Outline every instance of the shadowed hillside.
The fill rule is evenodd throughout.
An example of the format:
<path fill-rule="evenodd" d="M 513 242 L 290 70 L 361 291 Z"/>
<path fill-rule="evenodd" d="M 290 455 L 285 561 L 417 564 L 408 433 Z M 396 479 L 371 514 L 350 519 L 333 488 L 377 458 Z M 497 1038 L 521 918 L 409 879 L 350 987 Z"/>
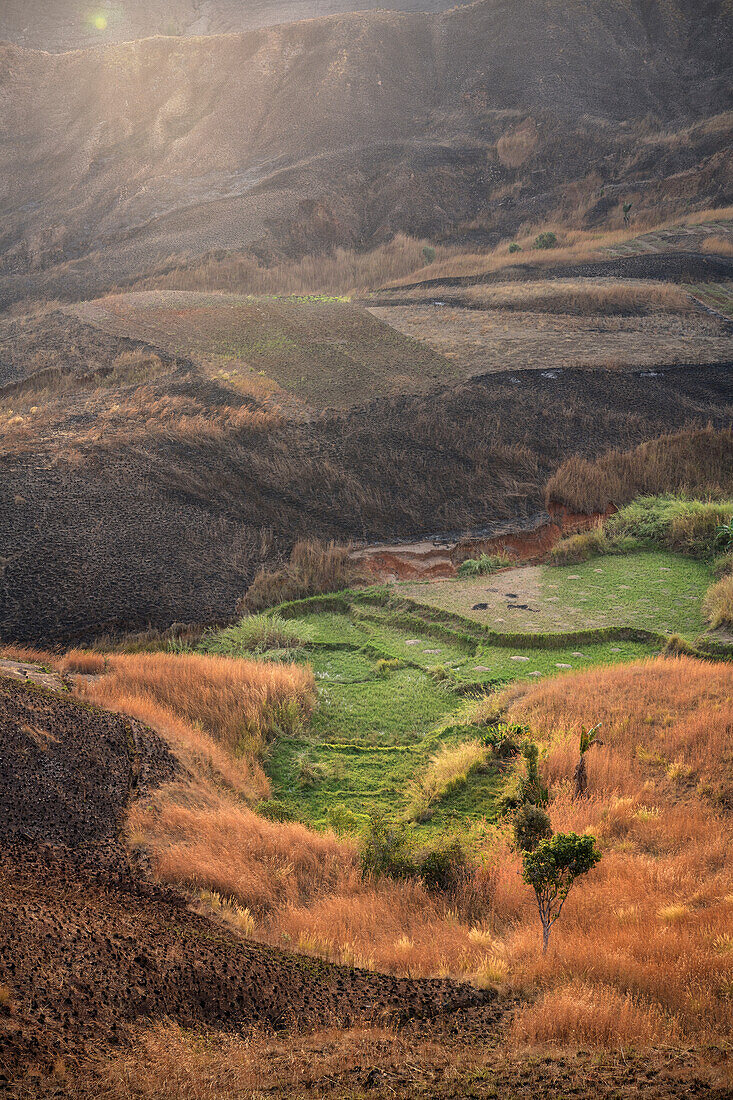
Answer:
<path fill-rule="evenodd" d="M 707 3 L 705 21 L 690 0 L 650 4 L 553 2 L 482 3 L 434 15 L 367 12 L 212 38 L 157 38 L 53 56 L 8 45 L 0 48 L 4 108 L 0 164 L 4 183 L 0 302 L 42 294 L 80 297 L 144 274 L 173 254 L 192 256 L 250 246 L 299 254 L 341 244 L 360 247 L 403 230 L 419 235 L 494 240 L 526 221 L 559 213 L 592 225 L 615 218 L 630 195 L 637 209 L 673 214 L 694 205 L 721 204 L 730 196 L 730 75 L 731 11 L 723 0 Z"/>

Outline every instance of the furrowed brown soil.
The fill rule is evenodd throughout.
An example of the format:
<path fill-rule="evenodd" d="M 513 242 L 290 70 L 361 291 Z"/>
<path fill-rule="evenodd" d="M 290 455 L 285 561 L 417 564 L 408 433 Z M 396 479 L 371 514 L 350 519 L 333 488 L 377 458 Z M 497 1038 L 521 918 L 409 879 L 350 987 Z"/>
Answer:
<path fill-rule="evenodd" d="M 277 392 L 285 391 L 311 407 L 349 407 L 390 393 L 421 392 L 463 377 L 459 369 L 429 347 L 403 335 L 360 307 L 344 301 L 314 298 L 251 298 L 227 294 L 205 294 L 181 291 L 136 292 L 81 304 L 75 310 L 79 317 L 107 334 L 139 340 L 169 355 L 195 358 L 212 377 L 236 387 L 251 387 L 253 375 L 271 378 Z"/>
<path fill-rule="evenodd" d="M 119 835 L 128 802 L 175 775 L 177 764 L 157 736 L 135 722 L 82 705 L 57 692 L 0 678 L 0 799 L 2 843 L 0 854 L 0 981 L 5 989 L 0 1014 L 3 1084 L 14 1081 L 18 1095 L 36 1095 L 37 1079 L 27 1074 L 50 1075 L 60 1059 L 70 1069 L 94 1050 L 120 1045 L 133 1023 L 165 1017 L 191 1028 L 215 1027 L 234 1032 L 256 1025 L 267 1028 L 349 1025 L 358 1021 L 392 1021 L 446 1017 L 480 1005 L 481 1011 L 458 1023 L 458 1029 L 493 1030 L 503 1010 L 495 994 L 440 980 L 415 982 L 331 966 L 243 941 L 225 929 L 189 911 L 184 900 L 145 881 L 142 866 L 130 862 Z"/>
<path fill-rule="evenodd" d="M 731 363 L 733 359 L 733 330 L 724 320 L 699 312 L 684 315 L 665 313 L 643 316 L 574 316 L 569 313 L 493 310 L 451 304 L 452 299 L 438 294 L 428 303 L 372 307 L 373 314 L 411 338 L 418 339 L 450 361 L 462 374 L 515 369 L 540 370 L 599 367 L 628 370 L 698 363 Z"/>

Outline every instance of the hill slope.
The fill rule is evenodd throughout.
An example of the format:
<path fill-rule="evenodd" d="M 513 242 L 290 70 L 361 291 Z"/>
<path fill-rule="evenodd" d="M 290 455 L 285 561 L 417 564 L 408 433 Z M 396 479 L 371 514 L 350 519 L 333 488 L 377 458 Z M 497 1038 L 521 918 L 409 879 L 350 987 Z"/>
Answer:
<path fill-rule="evenodd" d="M 601 222 L 629 196 L 658 210 L 729 200 L 731 140 L 733 98 L 730 61 L 733 15 L 724 0 L 709 0 L 703 13 L 689 0 L 665 3 L 535 0 L 481 2 L 446 13 L 403 15 L 382 11 L 337 16 L 244 34 L 202 38 L 157 38 L 54 56 L 9 46 L 0 47 L 2 210 L 0 301 L 43 292 L 76 294 L 141 275 L 174 252 L 193 255 L 260 242 L 295 251 L 369 242 L 401 229 L 431 235 L 477 232 L 494 239 L 523 221 L 567 208 L 575 218 Z"/>
<path fill-rule="evenodd" d="M 123 9 L 105 0 L 89 12 L 80 12 L 79 5 L 71 0 L 5 0 L 0 16 L 0 38 L 26 46 L 55 52 L 152 36 L 209 35 L 237 32 L 352 11 L 382 8 L 399 11 L 438 11 L 459 6 L 472 0 L 128 0 Z"/>

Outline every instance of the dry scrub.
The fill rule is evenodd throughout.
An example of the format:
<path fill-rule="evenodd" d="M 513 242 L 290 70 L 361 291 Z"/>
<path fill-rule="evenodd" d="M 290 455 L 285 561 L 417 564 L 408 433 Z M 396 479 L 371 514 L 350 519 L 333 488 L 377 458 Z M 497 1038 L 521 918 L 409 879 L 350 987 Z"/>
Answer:
<path fill-rule="evenodd" d="M 292 550 L 288 564 L 274 570 L 264 568 L 259 571 L 238 606 L 239 613 L 255 613 L 281 603 L 327 593 L 335 592 L 368 582 L 369 577 L 351 558 L 349 546 L 325 545 L 315 540 L 300 540 Z"/>
<path fill-rule="evenodd" d="M 620 506 L 639 496 L 681 493 L 701 499 L 730 497 L 733 492 L 733 431 L 708 429 L 688 430 L 666 435 L 642 444 L 633 450 L 625 452 L 613 450 L 593 461 L 575 455 L 563 463 L 547 485 L 545 500 L 562 504 L 576 512 L 588 513 L 605 511 L 609 504 Z"/>
<path fill-rule="evenodd" d="M 708 590 L 704 600 L 703 609 L 704 614 L 711 627 L 715 629 L 722 627 L 729 628 L 733 627 L 733 575 L 728 574 Z"/>
<path fill-rule="evenodd" d="M 367 252 L 357 252 L 352 249 L 338 248 L 329 253 L 307 255 L 301 259 L 264 264 L 248 253 L 215 253 L 194 262 L 170 260 L 164 265 L 164 271 L 137 284 L 135 289 L 176 289 L 180 290 L 227 291 L 246 294 L 343 295 L 367 291 L 388 281 L 400 278 L 423 267 L 425 263 L 423 252 L 430 242 L 399 234 L 389 242 Z M 441 247 L 436 249 L 437 258 L 444 259 L 450 255 L 452 250 Z"/>

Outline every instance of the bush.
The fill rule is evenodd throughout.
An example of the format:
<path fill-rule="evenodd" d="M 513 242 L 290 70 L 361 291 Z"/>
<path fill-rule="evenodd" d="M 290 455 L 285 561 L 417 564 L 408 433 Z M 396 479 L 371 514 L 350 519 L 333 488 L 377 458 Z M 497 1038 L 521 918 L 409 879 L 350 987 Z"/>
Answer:
<path fill-rule="evenodd" d="M 428 889 L 445 892 L 449 892 L 457 887 L 467 867 L 466 854 L 458 838 L 440 842 L 421 853 L 417 861 L 417 873 Z"/>
<path fill-rule="evenodd" d="M 562 565 L 575 564 L 586 561 L 593 557 L 610 552 L 610 546 L 603 527 L 599 526 L 589 531 L 579 533 L 563 539 L 555 545 L 550 552 L 549 559 L 554 565 Z"/>
<path fill-rule="evenodd" d="M 535 240 L 534 245 L 535 249 L 545 250 L 557 247 L 558 241 L 556 234 L 550 231 L 541 233 Z"/>
<path fill-rule="evenodd" d="M 257 612 L 284 602 L 342 590 L 361 584 L 369 583 L 370 577 L 351 560 L 349 548 L 332 544 L 326 546 L 315 540 L 302 540 L 294 546 L 288 565 L 276 570 L 261 569 L 237 607 L 239 614 Z"/>
<path fill-rule="evenodd" d="M 552 829 L 548 814 L 540 807 L 530 803 L 526 803 L 519 808 L 514 818 L 513 826 L 515 845 L 522 852 L 534 851 L 540 842 L 552 836 Z"/>
<path fill-rule="evenodd" d="M 457 886 L 467 865 L 465 850 L 457 839 L 444 840 L 420 850 L 415 844 L 414 835 L 405 824 L 389 822 L 382 814 L 371 818 L 368 829 L 363 839 L 361 853 L 362 874 L 366 877 L 378 877 L 385 876 L 397 879 L 418 878 L 431 890 L 450 891 Z"/>
<path fill-rule="evenodd" d="M 198 647 L 198 651 L 227 656 L 237 656 L 243 653 L 263 653 L 274 649 L 291 650 L 301 647 L 305 643 L 302 627 L 295 623 L 287 621 L 276 615 L 258 614 L 246 617 L 233 626 L 203 638 Z"/>
<path fill-rule="evenodd" d="M 359 824 L 359 818 L 344 805 L 340 804 L 329 808 L 326 815 L 326 820 L 329 827 L 334 831 L 341 834 L 346 833 L 352 833 L 357 831 Z"/>
<path fill-rule="evenodd" d="M 424 260 L 427 265 L 434 263 L 437 255 L 436 249 L 433 246 L 427 245 L 422 248 L 422 255 Z"/>
<path fill-rule="evenodd" d="M 510 254 L 514 254 L 518 253 L 522 251 L 520 245 L 514 242 L 509 245 L 508 250 Z"/>
<path fill-rule="evenodd" d="M 694 500 L 683 497 L 669 495 L 656 497 L 640 497 L 606 520 L 605 530 L 608 539 L 615 542 L 625 537 L 634 538 L 644 545 L 665 547 L 695 557 L 712 557 L 715 549 L 718 527 L 727 521 L 733 508 L 733 501 L 714 502 Z"/>
<path fill-rule="evenodd" d="M 261 816 L 271 821 L 280 822 L 291 822 L 297 820 L 297 816 L 293 810 L 277 799 L 267 799 L 258 803 L 256 807 L 256 812 Z"/>
<path fill-rule="evenodd" d="M 376 815 L 370 818 L 368 829 L 363 839 L 361 851 L 361 863 L 362 875 L 375 877 L 386 876 L 399 879 L 413 876 L 416 872 L 416 865 L 414 860 L 412 839 L 406 826 L 402 823 L 391 822 L 382 815 Z"/>
<path fill-rule="evenodd" d="M 463 577 L 489 574 L 499 569 L 505 568 L 512 565 L 512 560 L 507 556 L 503 554 L 497 554 L 491 555 L 483 554 L 475 559 L 467 559 L 460 564 L 457 571 L 459 576 Z"/>

